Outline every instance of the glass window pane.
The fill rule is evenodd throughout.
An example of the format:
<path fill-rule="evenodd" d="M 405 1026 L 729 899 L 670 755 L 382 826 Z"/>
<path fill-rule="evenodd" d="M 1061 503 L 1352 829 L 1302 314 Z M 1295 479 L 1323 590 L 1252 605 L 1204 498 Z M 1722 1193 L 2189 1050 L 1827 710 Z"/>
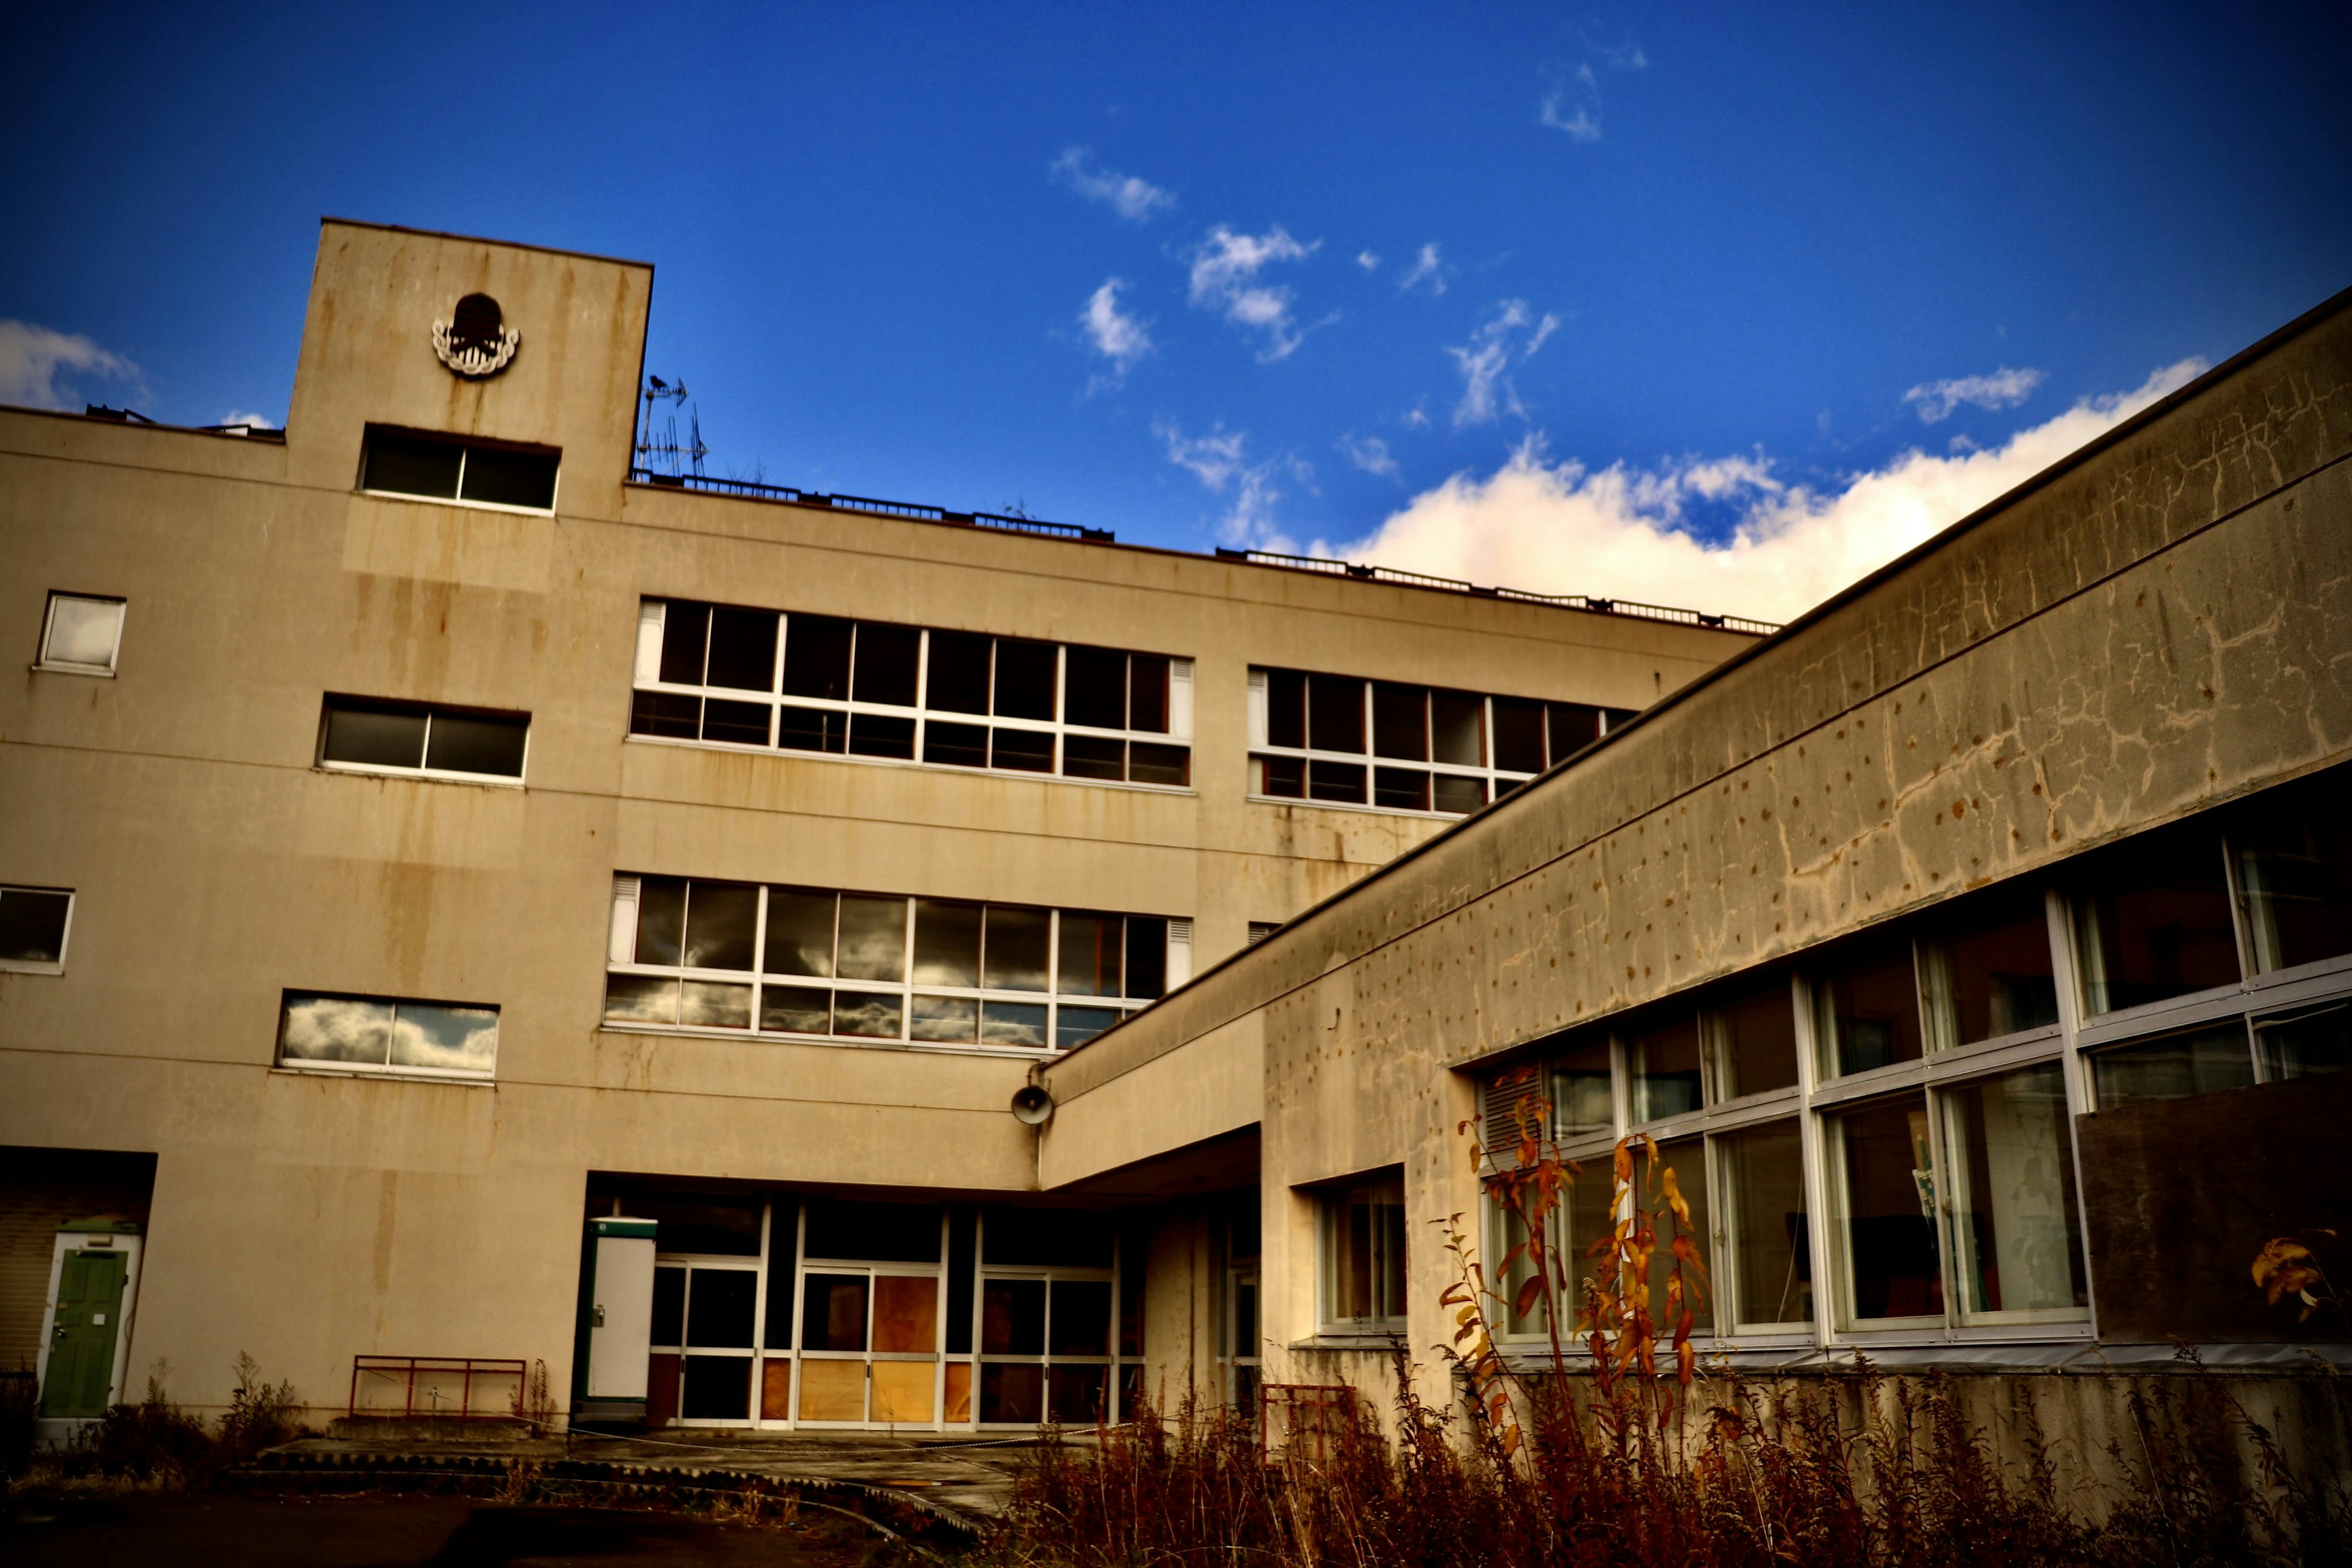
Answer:
<path fill-rule="evenodd" d="M 1516 1336 L 1539 1336 L 1546 1332 L 1550 1297 L 1568 1301 L 1570 1289 L 1555 1276 L 1549 1278 L 1550 1292 L 1539 1293 L 1525 1313 L 1517 1310 L 1520 1293 L 1537 1275 L 1537 1259 L 1528 1252 L 1519 1252 L 1499 1269 L 1496 1289 L 1502 1300 L 1505 1333 Z M 1490 1193 L 1486 1207 L 1490 1215 L 1488 1257 L 1499 1258 L 1514 1253 L 1528 1235 L 1526 1215 L 1516 1205 L 1496 1200 Z M 1576 1260 L 1546 1257 L 1545 1262 L 1548 1271 L 1563 1263 L 1575 1269 Z M 1558 1226 L 1549 1228 L 1556 1235 Z"/>
<path fill-rule="evenodd" d="M 1253 758 L 1254 781 L 1259 794 L 1284 798 L 1303 798 L 1305 794 L 1306 763 L 1298 759 L 1279 757 Z"/>
<path fill-rule="evenodd" d="M 1482 779 L 1439 773 L 1433 776 L 1433 807 L 1437 811 L 1465 815 L 1481 809 L 1486 803 L 1486 783 Z"/>
<path fill-rule="evenodd" d="M 1134 783 L 1181 787 L 1189 785 L 1190 748 L 1182 746 L 1135 742 L 1129 743 L 1129 781 Z"/>
<path fill-rule="evenodd" d="M 280 1059 L 373 1065 L 385 1064 L 394 1009 L 389 1003 L 299 994 L 287 994 L 281 1035 Z"/>
<path fill-rule="evenodd" d="M 102 668 L 113 668 L 125 606 L 122 602 L 55 594 L 49 597 L 49 616 L 42 655 L 45 661 Z"/>
<path fill-rule="evenodd" d="M 1036 773 L 1050 773 L 1053 769 L 1055 738 L 1051 732 L 999 727 L 991 731 L 992 749 L 991 761 L 992 767 Z"/>
<path fill-rule="evenodd" d="M 2263 1065 L 2263 1078 L 2269 1081 L 2342 1072 L 2352 1063 L 2352 1003 L 2338 1001 L 2293 1012 L 2255 1018 L 2253 1025 L 2257 1056 Z"/>
<path fill-rule="evenodd" d="M 908 900 L 902 898 L 881 898 L 845 894 L 840 899 L 838 973 L 844 979 L 898 982 L 905 978 Z"/>
<path fill-rule="evenodd" d="M 1777 977 L 1759 990 L 1717 999 L 1702 1016 L 1702 1028 L 1706 1034 L 1715 1072 L 1714 1095 L 1717 1102 L 1794 1086 L 1799 1081 L 1794 1006 L 1788 980 Z"/>
<path fill-rule="evenodd" d="M 554 454 L 473 447 L 467 449 L 462 478 L 462 499 L 478 502 L 545 510 L 553 507 L 559 462 Z"/>
<path fill-rule="evenodd" d="M 769 984 L 761 987 L 761 1029 L 765 1032 L 823 1035 L 831 1031 L 831 992 L 818 987 L 779 985 Z"/>
<path fill-rule="evenodd" d="M 794 614 L 785 617 L 785 649 L 782 689 L 786 695 L 840 701 L 848 698 L 852 627 L 850 621 L 828 616 Z"/>
<path fill-rule="evenodd" d="M 1424 762 L 1429 760 L 1428 709 L 1430 693 L 1423 688 L 1376 683 L 1372 689 L 1374 754 L 1386 758 Z"/>
<path fill-rule="evenodd" d="M 987 731 L 981 726 L 932 720 L 924 725 L 923 762 L 935 764 L 977 768 L 987 766 Z"/>
<path fill-rule="evenodd" d="M 1723 1229 L 1729 1247 L 1730 1313 L 1738 1332 L 1815 1321 L 1801 1134 L 1793 1121 L 1717 1139 L 1713 1152 L 1724 1163 L 1722 1190 L 1729 1208 Z"/>
<path fill-rule="evenodd" d="M 853 754 L 906 760 L 914 758 L 915 721 L 910 718 L 859 713 L 851 717 L 849 752 Z"/>
<path fill-rule="evenodd" d="M 1542 704 L 1532 701 L 1497 698 L 1492 702 L 1495 731 L 1495 767 L 1505 771 L 1530 773 L 1544 772 L 1545 759 Z"/>
<path fill-rule="evenodd" d="M 1943 1290 L 1934 1213 L 1936 1184 L 1931 1164 L 1926 1106 L 1919 1096 L 1911 1096 L 1831 1118 L 1827 1124 L 1843 1175 L 1839 1214 L 1849 1276 L 1851 1316 L 1854 1320 L 1909 1319 L 1943 1316 Z"/>
<path fill-rule="evenodd" d="M 1171 679 L 1171 661 L 1166 657 L 1137 654 L 1130 657 L 1130 701 L 1129 729 L 1163 734 L 1170 730 L 1170 690 Z"/>
<path fill-rule="evenodd" d="M 2073 897 L 2085 1012 L 2096 1015 L 2235 983 L 2241 976 L 2234 927 L 2218 837 L 2210 824 L 2192 822 L 2137 837 L 2092 857 Z"/>
<path fill-rule="evenodd" d="M 1040 1279 L 990 1279 L 983 1280 L 982 1315 L 982 1353 L 986 1354 L 1035 1355 L 1044 1353 L 1046 1281 Z"/>
<path fill-rule="evenodd" d="M 803 1275 L 801 1343 L 805 1350 L 862 1352 L 866 1347 L 869 1280 L 867 1276 L 811 1272 Z"/>
<path fill-rule="evenodd" d="M 1309 763 L 1308 794 L 1313 799 L 1357 804 L 1364 804 L 1367 769 L 1361 764 L 1330 763 L 1318 760 Z"/>
<path fill-rule="evenodd" d="M 836 894 L 773 887 L 769 889 L 764 958 L 766 973 L 828 977 L 833 973 L 834 929 Z"/>
<path fill-rule="evenodd" d="M 653 1296 L 651 1345 L 675 1349 L 682 1344 L 684 1314 L 686 1268 L 665 1266 L 656 1268 Z"/>
<path fill-rule="evenodd" d="M 1047 1008 L 1042 1005 L 1020 1004 L 988 1001 L 982 1005 L 982 1034 L 984 1044 L 1022 1048 L 1043 1048 L 1047 1042 Z"/>
<path fill-rule="evenodd" d="M 1312 675 L 1308 679 L 1308 711 L 1310 744 L 1313 749 L 1360 753 L 1365 751 L 1364 722 L 1365 682 L 1360 679 Z"/>
<path fill-rule="evenodd" d="M 1586 705 L 1556 702 L 1546 704 L 1549 760 L 1555 764 L 1599 738 L 1599 710 Z"/>
<path fill-rule="evenodd" d="M 690 884 L 682 964 L 686 967 L 750 972 L 753 968 L 755 936 L 758 921 L 759 889 L 755 886 L 696 879 Z"/>
<path fill-rule="evenodd" d="M 1590 1044 L 1559 1058 L 1553 1068 L 1555 1119 L 1559 1137 L 1567 1138 L 1601 1134 L 1612 1131 L 1615 1123 L 1610 1048 L 1605 1040 Z"/>
<path fill-rule="evenodd" d="M 997 716 L 1047 721 L 1055 718 L 1058 650 L 1054 645 L 997 638 L 995 649 L 993 711 Z"/>
<path fill-rule="evenodd" d="M 1637 1124 L 1687 1114 L 1699 1110 L 1703 1100 L 1697 1019 L 1683 1013 L 1631 1037 L 1626 1044 L 1633 1092 L 1633 1116 Z"/>
<path fill-rule="evenodd" d="M 2092 1058 L 2095 1097 L 2100 1112 L 2134 1105 L 2245 1087 L 2254 1081 L 2246 1022 L 2240 1016 L 2218 1024 L 2168 1035 L 2099 1052 Z"/>
<path fill-rule="evenodd" d="M 1486 763 L 1484 738 L 1484 698 L 1468 693 L 1437 690 L 1431 695 L 1433 761 L 1465 766 L 1483 766 Z"/>
<path fill-rule="evenodd" d="M 1065 719 L 1067 723 L 1108 729 L 1127 728 L 1128 662 L 1126 654 L 1097 648 L 1072 647 L 1066 651 Z"/>
<path fill-rule="evenodd" d="M 1680 1310 L 1669 1309 L 1667 1291 L 1672 1263 L 1670 1226 L 1678 1226 L 1663 1198 L 1649 1194 L 1646 1160 L 1637 1159 L 1636 1169 L 1644 1181 L 1643 1205 L 1653 1210 L 1657 1243 L 1652 1255 L 1649 1279 L 1651 1309 L 1660 1339 L 1670 1343 L 1681 1311 L 1690 1312 L 1694 1335 L 1711 1331 L 1715 1320 L 1712 1286 L 1699 1269 L 1685 1263 L 1683 1272 L 1685 1297 Z M 1697 1247 L 1702 1268 L 1713 1251 L 1704 1139 L 1690 1137 L 1659 1145 L 1659 1164 L 1675 1174 L 1677 1188 L 1691 1211 L 1692 1226 L 1684 1232 Z"/>
<path fill-rule="evenodd" d="M 682 948 L 687 884 L 684 879 L 646 877 L 640 879 L 635 960 L 637 963 L 672 965 L 679 963 Z"/>
<path fill-rule="evenodd" d="M 1063 772 L 1066 776 L 1099 780 L 1122 781 L 1126 776 L 1125 759 L 1126 742 L 1117 740 L 1071 734 L 1063 738 Z"/>
<path fill-rule="evenodd" d="M 521 777 L 529 723 L 528 717 L 461 715 L 437 711 L 432 717 L 425 765 L 436 770 L 509 777 Z"/>
<path fill-rule="evenodd" d="M 667 684 L 698 686 L 703 683 L 710 613 L 710 605 L 674 601 L 666 605 L 658 679 Z"/>
<path fill-rule="evenodd" d="M 977 1041 L 979 1004 L 972 999 L 920 995 L 911 999 L 909 1023 L 911 1039 L 933 1043 L 972 1044 Z"/>
<path fill-rule="evenodd" d="M 1328 1321 L 1339 1323 L 1384 1326 L 1404 1315 L 1404 1204 L 1401 1177 L 1354 1187 L 1326 1200 L 1324 1294 Z"/>
<path fill-rule="evenodd" d="M 750 1415 L 750 1379 L 752 1357 L 703 1354 L 685 1357 L 682 1367 L 678 1412 L 682 1420 L 740 1420 Z"/>
<path fill-rule="evenodd" d="M 1057 1009 L 1055 1020 L 1055 1047 L 1064 1050 L 1075 1048 L 1117 1024 L 1122 1016 L 1117 1009 L 1085 1007 L 1064 1005 Z"/>
<path fill-rule="evenodd" d="M 1059 942 L 1055 989 L 1064 995 L 1119 996 L 1122 916 L 1064 910 L 1059 917 Z"/>
<path fill-rule="evenodd" d="M 761 692 L 773 691 L 776 681 L 775 658 L 780 619 L 774 612 L 721 607 L 712 612 L 706 685 Z"/>
<path fill-rule="evenodd" d="M 940 1212 L 937 1205 L 814 1198 L 808 1202 L 805 1248 L 807 1258 L 933 1263 L 940 1261 Z"/>
<path fill-rule="evenodd" d="M 915 904 L 915 924 L 913 980 L 917 984 L 958 987 L 975 987 L 979 985 L 982 907 L 975 903 L 918 899 Z"/>
<path fill-rule="evenodd" d="M 1306 745 L 1306 676 L 1289 670 L 1268 670 L 1267 674 L 1267 743 L 1274 746 L 1299 749 Z"/>
<path fill-rule="evenodd" d="M 499 1014 L 496 1008 L 455 1006 L 404 1002 L 397 1005 L 390 1043 L 390 1066 L 488 1074 L 494 1068 Z"/>
<path fill-rule="evenodd" d="M 887 1353 L 933 1353 L 939 1349 L 939 1281 L 932 1276 L 879 1275 L 875 1281 L 874 1336 L 876 1352 Z M 929 1385 L 929 1366 L 913 1367 Z M 937 1222 L 934 1216 L 930 1229 L 936 1256 Z"/>
<path fill-rule="evenodd" d="M 1380 767 L 1374 770 L 1374 805 L 1393 809 L 1428 810 L 1430 805 L 1429 775 L 1425 771 Z"/>
<path fill-rule="evenodd" d="M 1154 999 L 1165 994 L 1167 975 L 1168 921 L 1154 917 L 1129 917 L 1126 921 L 1125 995 L 1131 998 Z"/>
<path fill-rule="evenodd" d="M 771 710 L 766 704 L 709 699 L 704 704 L 701 739 L 711 742 L 764 746 L 769 743 Z"/>
<path fill-rule="evenodd" d="M 35 963 L 60 963 L 71 899 L 68 893 L 13 889 L 0 891 L 0 960 Z"/>
<path fill-rule="evenodd" d="M 2087 1294 L 2063 1068 L 2053 1061 L 1940 1094 L 1945 1118 L 1956 1302 L 1962 1321 L 2076 1320 L 2087 1316 Z"/>
<path fill-rule="evenodd" d="M 1108 1356 L 1110 1352 L 1111 1283 L 1107 1280 L 1055 1279 L 1049 1287 L 1049 1355 Z"/>
<path fill-rule="evenodd" d="M 368 435 L 362 489 L 446 499 L 457 498 L 463 448 L 454 442 L 436 441 L 371 429 Z"/>
<path fill-rule="evenodd" d="M 849 715 L 838 712 L 786 707 L 779 708 L 776 743 L 781 748 L 840 754 L 845 751 Z"/>
<path fill-rule="evenodd" d="M 1878 940 L 1846 952 L 1837 967 L 1816 977 L 1813 986 L 1822 1073 L 1829 1078 L 1918 1059 L 1922 1054 L 1916 979 L 1910 942 L 1899 938 Z"/>
<path fill-rule="evenodd" d="M 1048 1419 L 1068 1426 L 1084 1427 L 1107 1418 L 1106 1394 L 1109 1367 L 1099 1363 L 1055 1364 L 1048 1369 Z"/>
<path fill-rule="evenodd" d="M 604 1012 L 604 1019 L 610 1023 L 673 1026 L 677 1023 L 678 981 L 670 977 L 615 973 L 608 974 Z"/>
<path fill-rule="evenodd" d="M 709 1268 L 698 1267 L 689 1270 L 685 1343 L 688 1347 L 747 1348 L 752 1345 L 753 1314 L 758 1279 L 756 1270 L 745 1268 Z"/>
<path fill-rule="evenodd" d="M 902 1000 L 899 993 L 868 994 L 844 990 L 834 994 L 833 1031 L 835 1036 L 897 1039 L 901 1037 Z"/>
<path fill-rule="evenodd" d="M 2352 827 L 2341 803 L 2352 795 L 2352 773 L 2339 768 L 2256 799 L 2229 829 L 2240 872 L 2250 957 L 2257 973 L 2268 973 L 2352 952 Z"/>
<path fill-rule="evenodd" d="M 1921 982 L 1931 1049 L 1944 1049 L 2027 1030 L 2054 1026 L 2058 1021 L 2056 989 L 2043 898 L 2038 889 L 2003 893 L 1969 908 L 1957 921 L 1938 923 L 1920 942 Z"/>
<path fill-rule="evenodd" d="M 630 731 L 634 734 L 690 740 L 699 737 L 702 700 L 698 697 L 640 690 L 633 693 Z"/>
<path fill-rule="evenodd" d="M 851 697 L 857 701 L 910 707 L 915 706 L 921 633 L 914 628 L 861 622 L 856 625 Z"/>
<path fill-rule="evenodd" d="M 992 905 L 987 909 L 985 958 L 982 984 L 985 989 L 1045 992 L 1049 989 L 1047 959 L 1050 914 L 1047 910 Z"/>
<path fill-rule="evenodd" d="M 926 677 L 926 706 L 931 710 L 971 714 L 987 713 L 992 637 L 934 630 L 930 635 Z"/>
<path fill-rule="evenodd" d="M 752 987 L 747 984 L 740 984 L 688 980 L 681 982 L 679 1023 L 687 1026 L 743 1029 L 751 1027 Z"/>
<path fill-rule="evenodd" d="M 1045 1420 L 1045 1368 L 1040 1363 L 987 1363 L 982 1364 L 979 1420 L 982 1423 L 1030 1425 Z"/>
<path fill-rule="evenodd" d="M 325 761 L 364 765 L 415 768 L 423 765 L 427 721 L 424 709 L 330 698 L 323 755 Z"/>

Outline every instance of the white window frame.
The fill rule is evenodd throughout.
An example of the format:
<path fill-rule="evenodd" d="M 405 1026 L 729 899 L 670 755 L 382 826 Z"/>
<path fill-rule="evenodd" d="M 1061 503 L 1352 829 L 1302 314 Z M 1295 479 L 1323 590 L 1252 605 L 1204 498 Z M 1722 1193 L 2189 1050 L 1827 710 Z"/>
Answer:
<path fill-rule="evenodd" d="M 66 971 L 74 918 L 78 903 L 78 890 L 71 889 L 0 882 L 0 900 L 11 893 L 29 893 L 46 895 L 63 894 L 68 900 L 66 920 L 60 931 L 58 959 L 53 962 L 0 959 L 0 972 L 38 975 L 62 975 Z"/>
<path fill-rule="evenodd" d="M 31 668 L 40 671 L 111 679 L 117 678 L 120 652 L 127 614 L 127 597 L 58 590 L 51 590 L 47 593 L 37 659 Z M 59 601 L 110 605 L 115 606 L 114 637 L 103 666 L 52 658 L 49 650 Z"/>
<path fill-rule="evenodd" d="M 521 772 L 512 775 L 434 768 L 421 763 L 415 767 L 338 761 L 325 756 L 331 714 L 339 693 L 328 693 L 322 698 L 320 727 L 313 766 L 320 771 L 373 776 L 417 779 L 519 789 L 524 789 L 529 772 L 531 734 L 534 728 L 530 714 L 511 710 L 478 710 L 524 719 L 524 747 Z M 469 710 L 451 705 L 412 701 L 401 699 L 370 699 L 352 697 L 352 701 L 417 709 L 427 721 L 419 756 L 430 756 L 432 720 L 445 712 L 453 717 L 469 717 Z"/>
<path fill-rule="evenodd" d="M 900 768 L 1175 795 L 1197 795 L 1197 755 L 1187 754 L 1187 784 L 1075 777 L 1063 772 L 1065 738 L 1091 738 L 1196 751 L 1193 731 L 1193 661 L 1189 658 L 1136 649 L 1105 648 L 1106 652 L 1169 659 L 1168 731 L 1099 728 L 1057 719 L 1045 721 L 928 709 L 925 705 L 933 631 L 1049 646 L 1055 649 L 1055 709 L 1063 710 L 1069 649 L 1076 645 L 1004 634 L 861 620 L 855 616 L 827 615 L 826 619 L 912 630 L 919 637 L 914 706 L 848 699 L 821 699 L 784 693 L 781 685 L 793 612 L 757 610 L 779 617 L 775 665 L 767 691 L 662 681 L 660 663 L 668 604 L 706 605 L 705 601 L 646 597 L 641 600 L 631 690 L 768 707 L 768 742 L 760 743 L 639 734 L 630 728 L 627 742 L 814 761 Z M 914 725 L 912 757 L 896 758 L 780 746 L 778 709 L 910 720 Z M 1052 768 L 1040 771 L 924 761 L 930 723 L 1017 731 L 1050 737 Z"/>
<path fill-rule="evenodd" d="M 1338 1214 L 1350 1194 L 1402 1180 L 1402 1167 L 1391 1165 L 1308 1189 L 1315 1201 L 1316 1259 L 1316 1336 L 1318 1340 L 1394 1339 L 1407 1332 L 1409 1312 L 1382 1317 L 1345 1319 L 1336 1316 L 1334 1268 L 1339 1245 Z M 1403 1266 L 1407 1295 L 1411 1289 L 1411 1214 L 1409 1187 L 1402 1200 L 1406 1205 Z M 1379 1262 L 1378 1241 L 1375 1237 L 1375 1263 Z"/>
<path fill-rule="evenodd" d="M 276 1044 L 273 1050 L 272 1071 L 310 1076 L 489 1086 L 495 1084 L 498 1043 L 493 1041 L 491 1067 L 484 1071 L 409 1066 L 318 1060 L 285 1056 L 285 1032 L 290 1000 L 296 997 L 365 1003 L 391 1006 L 395 1028 L 401 1005 L 461 1007 L 486 1010 L 499 1016 L 498 1029 L 502 1032 L 505 1021 L 502 1005 L 494 1003 L 453 1001 L 440 998 L 405 997 L 288 987 L 281 993 Z"/>

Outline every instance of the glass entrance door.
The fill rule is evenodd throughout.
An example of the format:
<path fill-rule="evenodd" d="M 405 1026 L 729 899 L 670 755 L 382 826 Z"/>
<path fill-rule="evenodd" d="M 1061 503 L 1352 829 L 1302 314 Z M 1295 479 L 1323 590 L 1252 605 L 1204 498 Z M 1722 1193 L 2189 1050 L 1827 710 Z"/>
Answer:
<path fill-rule="evenodd" d="M 940 1419 L 940 1275 L 822 1264 L 803 1272 L 800 1306 L 798 1420 L 803 1423 L 932 1426 Z"/>

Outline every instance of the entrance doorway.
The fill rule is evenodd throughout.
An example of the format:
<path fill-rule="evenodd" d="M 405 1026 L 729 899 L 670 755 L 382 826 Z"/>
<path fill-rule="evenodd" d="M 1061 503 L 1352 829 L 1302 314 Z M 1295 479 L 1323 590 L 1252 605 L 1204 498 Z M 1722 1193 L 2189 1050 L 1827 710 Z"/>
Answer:
<path fill-rule="evenodd" d="M 121 1397 L 122 1369 L 128 1359 L 131 1312 L 135 1298 L 141 1237 L 131 1222 L 79 1221 L 59 1226 L 54 1247 L 40 1358 L 41 1421 L 75 1421 L 97 1418 Z"/>

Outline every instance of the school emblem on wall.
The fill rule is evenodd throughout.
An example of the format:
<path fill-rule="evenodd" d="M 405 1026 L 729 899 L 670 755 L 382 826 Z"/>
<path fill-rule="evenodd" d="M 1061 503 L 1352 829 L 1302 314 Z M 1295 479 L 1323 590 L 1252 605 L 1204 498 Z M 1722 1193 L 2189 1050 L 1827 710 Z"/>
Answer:
<path fill-rule="evenodd" d="M 520 346 L 520 331 L 504 326 L 500 305 L 488 295 L 474 292 L 457 300 L 451 321 L 433 323 L 432 337 L 436 357 L 456 374 L 471 379 L 488 378 L 506 369 Z"/>

